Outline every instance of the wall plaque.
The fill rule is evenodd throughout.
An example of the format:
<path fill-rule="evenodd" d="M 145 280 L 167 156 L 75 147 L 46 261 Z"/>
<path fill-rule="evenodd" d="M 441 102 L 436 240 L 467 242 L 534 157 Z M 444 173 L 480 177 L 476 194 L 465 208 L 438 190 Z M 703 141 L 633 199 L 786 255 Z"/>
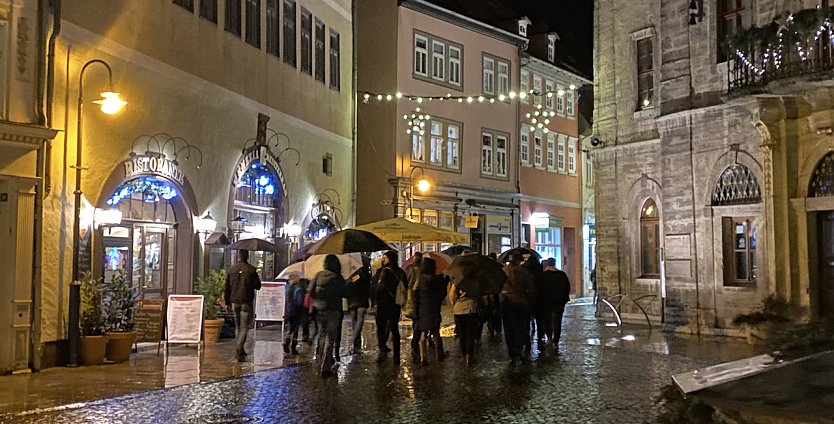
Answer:
<path fill-rule="evenodd" d="M 674 235 L 665 235 L 665 255 L 666 259 L 687 259 L 691 258 L 691 242 L 690 244 L 691 234 L 676 234 Z"/>

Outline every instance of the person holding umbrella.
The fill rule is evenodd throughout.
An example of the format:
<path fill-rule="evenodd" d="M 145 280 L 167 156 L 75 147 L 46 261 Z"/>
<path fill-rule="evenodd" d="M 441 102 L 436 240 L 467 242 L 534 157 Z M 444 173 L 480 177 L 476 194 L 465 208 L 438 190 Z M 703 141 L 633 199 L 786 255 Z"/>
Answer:
<path fill-rule="evenodd" d="M 238 262 L 232 266 L 227 274 L 224 292 L 224 298 L 231 307 L 235 317 L 236 355 L 238 362 L 243 362 L 247 354 L 244 349 L 249 329 L 252 323 L 254 308 L 255 290 L 261 289 L 261 282 L 256 268 L 248 263 L 249 255 L 249 250 L 238 250 Z"/>
<path fill-rule="evenodd" d="M 337 341 L 341 338 L 342 316 L 342 299 L 345 295 L 345 281 L 341 274 L 341 263 L 336 255 L 330 254 L 324 258 L 324 270 L 318 272 L 315 278 L 311 283 L 310 290 L 313 300 L 313 306 L 316 311 L 319 330 L 317 336 L 317 346 L 316 353 L 319 371 L 323 377 L 332 376 L 338 365 L 334 357 L 334 350 L 338 346 Z"/>
<path fill-rule="evenodd" d="M 414 306 L 415 338 L 418 342 L 419 360 L 422 365 L 428 365 L 428 339 L 433 339 L 438 361 L 442 361 L 445 357 L 440 331 L 441 315 L 441 305 L 446 296 L 446 283 L 443 277 L 437 274 L 437 265 L 434 259 L 426 257 L 422 259 L 420 267 L 420 277 L 413 292 L 414 298 Z"/>
<path fill-rule="evenodd" d="M 376 319 L 379 353 L 376 362 L 383 363 L 386 359 L 388 350 L 387 343 L 390 334 L 392 340 L 393 354 L 393 364 L 398 367 L 400 360 L 400 344 L 399 323 L 402 306 L 405 302 L 405 294 L 407 289 L 407 277 L 404 271 L 398 266 L 398 251 L 390 250 L 383 255 L 383 265 L 374 275 L 372 282 L 375 303 L 377 308 L 376 313 Z"/>
<path fill-rule="evenodd" d="M 510 262 L 503 270 L 507 276 L 507 281 L 501 293 L 501 304 L 505 338 L 511 365 L 515 364 L 522 356 L 522 351 L 530 335 L 530 322 L 531 300 L 533 289 L 533 277 L 530 272 L 521 266 L 523 258 L 520 254 L 514 254 L 509 256 Z"/>

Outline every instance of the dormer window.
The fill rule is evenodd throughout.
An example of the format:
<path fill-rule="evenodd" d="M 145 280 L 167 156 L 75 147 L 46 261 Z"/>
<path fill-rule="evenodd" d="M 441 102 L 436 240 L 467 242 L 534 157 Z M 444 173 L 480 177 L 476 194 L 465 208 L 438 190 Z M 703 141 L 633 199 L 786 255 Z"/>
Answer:
<path fill-rule="evenodd" d="M 553 62 L 555 59 L 555 46 L 556 38 L 555 34 L 550 34 L 548 35 L 547 46 L 547 57 L 548 61 Z"/>
<path fill-rule="evenodd" d="M 527 37 L 527 28 L 531 23 L 531 21 L 525 17 L 522 17 L 522 18 L 518 20 L 518 34 L 523 37 Z"/>

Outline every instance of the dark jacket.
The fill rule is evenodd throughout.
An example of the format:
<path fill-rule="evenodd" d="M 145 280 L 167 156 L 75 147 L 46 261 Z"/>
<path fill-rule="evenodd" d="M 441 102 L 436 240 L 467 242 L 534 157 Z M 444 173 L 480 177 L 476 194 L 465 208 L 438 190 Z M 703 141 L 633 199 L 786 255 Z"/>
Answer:
<path fill-rule="evenodd" d="M 554 279 L 556 283 L 555 294 L 556 308 L 564 308 L 566 304 L 570 301 L 571 284 L 567 275 L 564 271 L 558 269 L 554 271 L 547 271 L 555 274 Z"/>
<path fill-rule="evenodd" d="M 309 291 L 314 300 L 313 307 L 319 311 L 342 311 L 342 298 L 345 297 L 345 282 L 340 273 L 341 267 L 336 256 L 332 255 L 328 255 L 325 259 L 324 264 L 324 270 L 319 272 L 309 286 Z"/>
<path fill-rule="evenodd" d="M 226 303 L 237 304 L 250 303 L 254 301 L 255 295 L 255 290 L 261 289 L 261 282 L 257 272 L 256 268 L 249 264 L 241 261 L 232 266 L 227 274 L 224 293 Z"/>
<path fill-rule="evenodd" d="M 414 293 L 415 299 L 414 305 L 415 307 L 415 321 L 417 325 L 417 331 L 428 331 L 439 328 L 441 320 L 441 305 L 446 296 L 447 282 L 439 275 L 430 275 L 422 274 Z"/>
<path fill-rule="evenodd" d="M 502 302 L 515 308 L 529 311 L 533 307 L 532 302 L 534 298 L 534 275 L 529 271 L 518 265 L 510 264 L 504 267 L 504 271 L 508 278 L 501 292 L 502 298 Z"/>
<path fill-rule="evenodd" d="M 288 283 L 285 288 L 285 305 L 284 316 L 287 318 L 300 315 L 303 311 L 303 302 L 305 295 L 305 291 L 301 286 L 300 282 L 295 284 Z"/>
<path fill-rule="evenodd" d="M 371 278 L 369 270 L 365 267 L 362 267 L 353 274 L 346 284 L 347 284 L 348 309 L 363 308 L 369 308 L 370 290 L 370 284 Z"/>
<path fill-rule="evenodd" d="M 553 311 L 559 308 L 563 308 L 565 304 L 569 302 L 570 284 L 566 274 L 560 270 L 548 270 L 541 273 L 537 281 L 536 304 L 538 312 L 544 313 Z"/>
<path fill-rule="evenodd" d="M 375 274 L 372 281 L 373 296 L 376 302 L 377 307 L 385 309 L 397 306 L 395 302 L 396 298 L 396 294 L 397 284 L 402 284 L 403 289 L 407 289 L 407 278 L 406 274 L 400 267 L 395 264 L 389 264 L 379 269 Z"/>

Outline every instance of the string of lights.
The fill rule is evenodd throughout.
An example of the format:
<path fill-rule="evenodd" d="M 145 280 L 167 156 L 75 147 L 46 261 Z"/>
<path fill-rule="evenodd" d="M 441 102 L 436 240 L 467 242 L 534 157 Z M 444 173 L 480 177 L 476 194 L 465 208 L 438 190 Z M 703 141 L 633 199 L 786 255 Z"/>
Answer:
<path fill-rule="evenodd" d="M 419 103 L 437 101 L 437 102 L 450 101 L 461 103 L 491 103 L 517 100 L 524 100 L 529 97 L 533 97 L 552 98 L 553 96 L 562 97 L 566 95 L 566 89 L 559 89 L 548 91 L 531 90 L 523 91 L 511 91 L 494 95 L 475 94 L 471 95 L 452 95 L 450 92 L 445 95 L 426 95 L 408 94 L 397 91 L 392 93 L 381 93 L 366 91 L 360 91 L 359 93 L 364 103 L 368 103 L 374 99 L 379 102 L 386 101 L 407 100 Z M 576 89 L 576 85 L 571 84 L 568 89 L 572 91 Z"/>

